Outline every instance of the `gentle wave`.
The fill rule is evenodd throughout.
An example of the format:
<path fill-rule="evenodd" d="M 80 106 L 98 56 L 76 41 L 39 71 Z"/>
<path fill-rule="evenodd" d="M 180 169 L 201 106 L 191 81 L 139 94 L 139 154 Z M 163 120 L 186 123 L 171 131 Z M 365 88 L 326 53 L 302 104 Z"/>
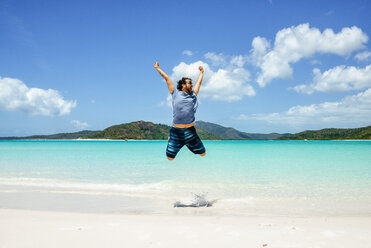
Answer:
<path fill-rule="evenodd" d="M 65 189 L 76 190 L 99 191 L 120 192 L 159 192 L 165 191 L 169 188 L 167 185 L 161 182 L 154 183 L 132 184 L 116 184 L 102 183 L 80 182 L 76 182 L 57 179 L 49 179 L 27 178 L 0 178 L 0 185 L 19 186 L 41 187 L 44 188 Z"/>

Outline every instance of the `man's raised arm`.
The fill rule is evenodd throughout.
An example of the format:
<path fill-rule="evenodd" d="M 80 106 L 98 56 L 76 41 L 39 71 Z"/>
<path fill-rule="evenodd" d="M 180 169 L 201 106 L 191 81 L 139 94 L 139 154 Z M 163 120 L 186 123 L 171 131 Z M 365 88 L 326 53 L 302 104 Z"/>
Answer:
<path fill-rule="evenodd" d="M 198 78 L 195 86 L 194 89 L 195 94 L 198 95 L 198 91 L 199 92 L 203 77 L 204 71 L 203 67 L 201 66 L 199 66 L 200 74 Z"/>
<path fill-rule="evenodd" d="M 155 62 L 154 66 L 155 68 L 159 73 L 165 80 L 168 86 L 169 92 L 172 94 L 174 90 L 174 85 L 171 80 L 166 73 L 162 71 L 159 67 L 159 63 L 157 62 Z"/>

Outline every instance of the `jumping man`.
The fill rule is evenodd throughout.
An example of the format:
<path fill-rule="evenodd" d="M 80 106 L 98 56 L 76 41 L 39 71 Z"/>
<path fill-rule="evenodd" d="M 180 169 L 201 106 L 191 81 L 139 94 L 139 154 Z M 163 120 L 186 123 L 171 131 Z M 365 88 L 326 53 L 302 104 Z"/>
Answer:
<path fill-rule="evenodd" d="M 195 115 L 198 105 L 197 97 L 203 77 L 204 71 L 202 66 L 199 66 L 200 74 L 193 90 L 193 86 L 192 79 L 184 77 L 178 81 L 177 88 L 174 88 L 174 85 L 168 75 L 159 68 L 159 63 L 155 61 L 154 67 L 166 81 L 169 91 L 172 96 L 173 116 L 173 125 L 170 130 L 170 134 L 166 151 L 166 153 L 168 160 L 173 160 L 181 148 L 186 145 L 190 151 L 201 156 L 206 156 L 206 151 L 202 142 L 196 132 L 194 125 Z"/>

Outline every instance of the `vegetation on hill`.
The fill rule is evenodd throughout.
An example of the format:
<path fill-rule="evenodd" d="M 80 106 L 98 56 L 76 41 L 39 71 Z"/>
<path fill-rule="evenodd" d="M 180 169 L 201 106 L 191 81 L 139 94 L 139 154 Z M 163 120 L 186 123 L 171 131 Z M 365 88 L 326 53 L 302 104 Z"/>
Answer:
<path fill-rule="evenodd" d="M 117 125 L 112 126 L 107 128 L 102 131 L 90 136 L 89 138 L 100 139 L 119 139 L 126 140 L 130 139 L 143 140 L 167 140 L 169 135 L 170 126 L 162 124 L 155 124 L 151 122 L 139 121 Z M 211 133 L 196 127 L 197 132 L 201 139 L 208 140 L 220 140 L 221 138 Z"/>
<path fill-rule="evenodd" d="M 316 131 L 310 130 L 294 134 L 283 136 L 278 138 L 278 140 L 301 140 L 305 139 L 310 140 L 338 140 L 355 139 L 359 140 L 360 139 L 371 139 L 371 126 L 367 126 L 367 127 L 347 129 L 330 128 L 318 130 Z"/>
<path fill-rule="evenodd" d="M 359 140 L 366 139 L 371 140 L 371 126 L 349 129 L 341 129 L 329 128 L 315 131 L 311 130 L 293 134 L 282 134 L 272 133 L 268 134 L 248 133 L 241 132 L 233 128 L 223 126 L 212 123 L 200 121 L 197 121 L 195 126 L 198 134 L 202 140 L 271 140 L 275 139 L 280 140 L 336 140 L 355 139 Z M 151 122 L 139 121 L 112 126 L 100 131 L 90 131 L 86 130 L 73 133 L 62 133 L 50 135 L 36 135 L 24 137 L 0 137 L 0 140 L 13 140 L 36 139 L 78 139 L 80 138 L 85 139 L 89 138 L 94 139 L 116 139 L 127 140 L 131 139 L 140 140 L 167 140 L 169 134 L 170 126 L 162 124 L 155 124 Z"/>
<path fill-rule="evenodd" d="M 37 135 L 22 137 L 0 137 L 0 140 L 18 140 L 23 139 L 21 140 L 28 139 L 54 139 L 58 140 L 65 139 L 70 139 L 87 138 L 92 135 L 99 132 L 100 131 L 95 131 L 83 130 L 85 131 L 81 131 L 73 133 L 61 133 L 49 135 Z"/>
<path fill-rule="evenodd" d="M 201 121 L 196 121 L 196 126 L 208 131 L 209 132 L 219 136 L 224 139 L 229 140 L 272 140 L 287 134 L 269 133 L 271 134 L 249 133 L 242 132 L 230 127 L 225 127 L 217 124 Z"/>

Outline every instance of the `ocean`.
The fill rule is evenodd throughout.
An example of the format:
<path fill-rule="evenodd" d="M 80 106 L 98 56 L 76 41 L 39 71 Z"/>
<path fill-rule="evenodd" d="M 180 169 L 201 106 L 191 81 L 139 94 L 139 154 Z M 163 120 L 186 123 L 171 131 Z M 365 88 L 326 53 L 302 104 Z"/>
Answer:
<path fill-rule="evenodd" d="M 22 205 L 22 192 L 89 195 L 102 196 L 113 195 L 118 198 L 146 199 L 141 207 L 141 201 L 130 200 L 125 202 L 129 207 L 114 208 L 104 207 L 105 211 L 132 211 L 137 208 L 147 212 L 160 212 L 173 211 L 173 202 L 180 202 L 190 206 L 196 200 L 202 199 L 214 203 L 212 207 L 204 211 L 233 214 L 260 214 L 299 215 L 303 214 L 364 215 L 371 216 L 371 141 L 203 141 L 207 151 L 206 157 L 195 156 L 184 146 L 174 161 L 167 161 L 165 153 L 167 141 L 49 141 L 0 141 L 0 193 L 3 197 L 0 207 L 9 207 L 10 202 L 18 200 L 16 206 Z M 157 202 L 158 209 L 152 210 L 150 201 Z"/>

